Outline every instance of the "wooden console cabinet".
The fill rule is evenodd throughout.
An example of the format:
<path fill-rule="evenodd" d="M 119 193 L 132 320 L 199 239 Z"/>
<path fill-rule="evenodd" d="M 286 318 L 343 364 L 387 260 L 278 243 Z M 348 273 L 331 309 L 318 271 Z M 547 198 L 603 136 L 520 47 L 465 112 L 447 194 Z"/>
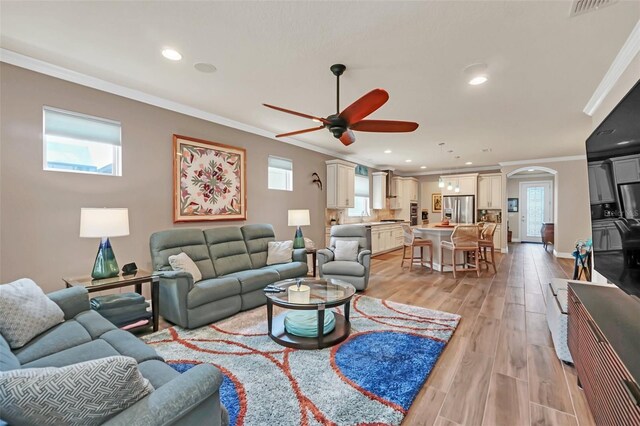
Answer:
<path fill-rule="evenodd" d="M 541 238 L 545 251 L 548 245 L 554 245 L 554 223 L 544 222 L 543 221 L 541 229 Z"/>
<path fill-rule="evenodd" d="M 597 425 L 640 425 L 640 338 L 640 301 L 626 294 L 618 288 L 576 283 L 569 283 L 568 316 L 568 345 L 576 367 L 580 385 L 582 386 Z"/>

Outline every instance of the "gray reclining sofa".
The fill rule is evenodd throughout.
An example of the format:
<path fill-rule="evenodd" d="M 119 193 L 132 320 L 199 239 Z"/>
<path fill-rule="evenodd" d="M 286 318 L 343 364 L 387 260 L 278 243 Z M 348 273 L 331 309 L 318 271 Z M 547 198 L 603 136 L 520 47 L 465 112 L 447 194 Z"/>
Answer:
<path fill-rule="evenodd" d="M 203 230 L 190 228 L 173 229 L 154 233 L 150 239 L 151 258 L 154 270 L 161 274 L 160 283 L 160 315 L 169 321 L 185 328 L 195 328 L 230 316 L 238 312 L 254 308 L 267 302 L 263 291 L 264 287 L 280 280 L 307 276 L 308 271 L 306 249 L 297 249 L 293 251 L 293 262 L 266 266 L 268 242 L 275 241 L 274 228 L 268 224 L 254 224 L 240 227 L 236 226 L 212 228 Z M 172 271 L 168 261 L 169 256 L 181 253 L 186 253 L 196 264 L 202 275 L 202 280 L 194 283 L 193 278 L 190 273 Z"/>
<path fill-rule="evenodd" d="M 220 402 L 219 389 L 224 377 L 217 368 L 208 364 L 200 364 L 181 374 L 165 363 L 155 350 L 128 332 L 121 330 L 90 308 L 87 290 L 78 286 L 54 292 L 47 295 L 64 311 L 65 321 L 34 338 L 24 346 L 12 351 L 4 337 L 0 334 L 0 372 L 23 368 L 52 367 L 61 367 L 90 360 L 121 355 L 135 358 L 142 375 L 151 382 L 155 390 L 125 410 L 108 419 L 104 424 L 109 426 L 158 425 L 228 425 L 228 414 Z"/>

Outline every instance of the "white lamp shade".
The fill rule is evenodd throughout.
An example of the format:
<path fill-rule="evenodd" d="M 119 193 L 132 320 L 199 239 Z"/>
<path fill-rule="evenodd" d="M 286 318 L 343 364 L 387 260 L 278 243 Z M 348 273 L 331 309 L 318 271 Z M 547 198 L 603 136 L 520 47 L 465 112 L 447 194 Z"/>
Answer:
<path fill-rule="evenodd" d="M 310 215 L 308 209 L 302 209 L 300 210 L 288 210 L 288 226 L 306 226 L 310 225 Z"/>
<path fill-rule="evenodd" d="M 116 237 L 129 235 L 129 229 L 128 208 L 81 208 L 80 229 L 80 237 L 91 238 Z"/>

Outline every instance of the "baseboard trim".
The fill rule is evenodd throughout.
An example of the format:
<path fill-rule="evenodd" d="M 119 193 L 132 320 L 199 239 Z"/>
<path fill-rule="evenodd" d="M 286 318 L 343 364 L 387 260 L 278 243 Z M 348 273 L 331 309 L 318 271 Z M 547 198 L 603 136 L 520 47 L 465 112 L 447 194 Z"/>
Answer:
<path fill-rule="evenodd" d="M 553 250 L 553 254 L 555 257 L 562 258 L 573 258 L 572 254 L 567 252 L 559 252 L 555 249 Z"/>
<path fill-rule="evenodd" d="M 520 243 L 522 241 L 518 238 L 512 238 L 512 242 L 516 243 Z"/>

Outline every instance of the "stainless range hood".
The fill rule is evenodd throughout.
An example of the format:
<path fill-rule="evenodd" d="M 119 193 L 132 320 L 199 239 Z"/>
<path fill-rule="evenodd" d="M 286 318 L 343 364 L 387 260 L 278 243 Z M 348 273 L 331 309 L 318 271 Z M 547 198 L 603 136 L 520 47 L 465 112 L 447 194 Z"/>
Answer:
<path fill-rule="evenodd" d="M 393 179 L 394 175 L 393 170 L 385 170 L 383 171 L 387 173 L 386 178 L 386 198 L 396 198 L 397 196 L 396 192 L 395 191 L 395 185 L 393 185 Z"/>

